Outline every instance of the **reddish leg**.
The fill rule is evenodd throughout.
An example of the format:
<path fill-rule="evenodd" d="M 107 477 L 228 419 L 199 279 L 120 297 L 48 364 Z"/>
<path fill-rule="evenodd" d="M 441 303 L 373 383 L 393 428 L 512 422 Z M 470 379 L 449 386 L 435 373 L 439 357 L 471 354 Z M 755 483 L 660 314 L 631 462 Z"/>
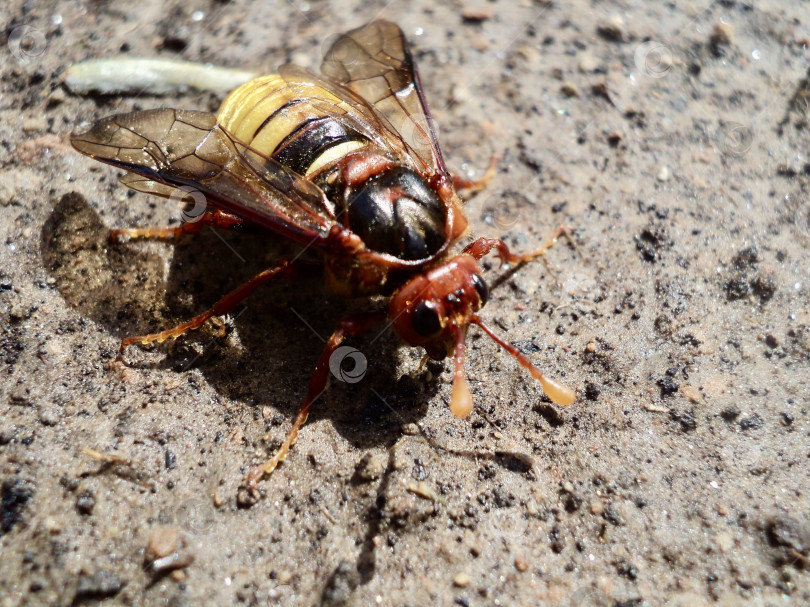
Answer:
<path fill-rule="evenodd" d="M 564 226 L 560 226 L 556 230 L 537 250 L 524 254 L 519 255 L 511 253 L 507 245 L 502 240 L 498 239 L 479 238 L 468 245 L 462 252 L 469 255 L 479 260 L 495 248 L 502 263 L 515 263 L 529 261 L 544 254 L 556 241 L 559 236 L 564 235 L 573 243 L 574 242 L 568 228 Z"/>
<path fill-rule="evenodd" d="M 205 212 L 193 221 L 185 221 L 177 227 L 157 228 L 113 229 L 109 231 L 109 239 L 114 241 L 125 238 L 130 239 L 146 239 L 169 240 L 177 238 L 184 234 L 197 234 L 207 225 L 219 229 L 237 230 L 245 228 L 243 220 L 233 215 L 220 211 Z"/>
<path fill-rule="evenodd" d="M 246 298 L 257 288 L 275 277 L 294 278 L 305 274 L 304 268 L 311 268 L 311 265 L 300 262 L 289 262 L 285 260 L 281 260 L 273 267 L 263 271 L 226 295 L 218 301 L 208 310 L 192 319 L 173 328 L 158 333 L 124 338 L 121 343 L 119 354 L 119 359 L 123 359 L 123 354 L 126 347 L 135 343 L 147 344 L 155 342 L 162 342 L 169 338 L 175 338 L 190 330 L 198 328 L 210 318 L 227 314 L 237 305 Z"/>
<path fill-rule="evenodd" d="M 483 189 L 491 180 L 495 174 L 499 157 L 495 153 L 491 159 L 489 167 L 482 178 L 472 180 L 456 175 L 452 175 L 453 185 L 456 190 L 465 190 L 468 195 L 475 193 Z"/>
<path fill-rule="evenodd" d="M 284 441 L 272 458 L 249 473 L 245 480 L 248 490 L 255 495 L 257 491 L 256 484 L 265 475 L 269 475 L 286 457 L 290 449 L 297 439 L 298 432 L 307 419 L 311 405 L 325 390 L 330 371 L 330 358 L 346 337 L 353 336 L 365 331 L 383 322 L 387 316 L 385 310 L 347 316 L 340 320 L 336 329 L 328 340 L 315 368 L 304 400 Z"/>

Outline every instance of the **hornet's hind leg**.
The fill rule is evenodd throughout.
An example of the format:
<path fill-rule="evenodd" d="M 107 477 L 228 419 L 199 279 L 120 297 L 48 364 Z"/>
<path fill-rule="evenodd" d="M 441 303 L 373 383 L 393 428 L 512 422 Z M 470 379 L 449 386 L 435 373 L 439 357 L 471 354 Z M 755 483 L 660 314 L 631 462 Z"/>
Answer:
<path fill-rule="evenodd" d="M 339 321 L 338 326 L 328 340 L 317 363 L 304 400 L 284 441 L 272 458 L 249 473 L 245 480 L 246 487 L 254 501 L 258 497 L 256 484 L 263 476 L 268 475 L 285 459 L 290 449 L 297 439 L 298 431 L 305 422 L 312 404 L 325 390 L 330 371 L 332 356 L 345 338 L 356 335 L 382 323 L 386 317 L 386 311 L 382 310 L 346 316 Z"/>
<path fill-rule="evenodd" d="M 109 239 L 113 241 L 142 239 L 173 240 L 184 234 L 198 234 L 206 225 L 214 228 L 240 231 L 247 229 L 242 219 L 233 215 L 218 210 L 204 213 L 190 221 L 185 221 L 180 225 L 175 227 L 159 228 L 112 229 L 109 233 Z"/>
<path fill-rule="evenodd" d="M 190 330 L 199 328 L 210 318 L 227 314 L 237 305 L 246 298 L 257 288 L 274 278 L 281 277 L 290 279 L 300 277 L 312 272 L 313 265 L 302 262 L 293 262 L 281 260 L 274 267 L 264 270 L 220 299 L 209 309 L 191 320 L 164 331 L 152 334 L 124 338 L 121 343 L 119 353 L 119 360 L 123 360 L 123 353 L 127 346 L 137 343 L 146 344 L 156 342 L 162 342 L 169 338 L 175 338 Z"/>

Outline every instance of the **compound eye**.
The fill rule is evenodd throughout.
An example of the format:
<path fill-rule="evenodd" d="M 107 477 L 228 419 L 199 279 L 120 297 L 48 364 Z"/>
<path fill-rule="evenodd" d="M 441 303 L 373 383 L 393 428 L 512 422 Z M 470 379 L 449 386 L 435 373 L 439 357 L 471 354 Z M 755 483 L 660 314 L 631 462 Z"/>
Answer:
<path fill-rule="evenodd" d="M 482 306 L 487 303 L 489 295 L 489 290 L 487 285 L 479 274 L 475 274 L 471 276 L 471 280 L 480 299 Z"/>
<path fill-rule="evenodd" d="M 424 337 L 433 337 L 439 334 L 442 329 L 438 311 L 432 303 L 428 302 L 421 302 L 415 309 L 412 316 L 412 325 L 415 332 Z"/>

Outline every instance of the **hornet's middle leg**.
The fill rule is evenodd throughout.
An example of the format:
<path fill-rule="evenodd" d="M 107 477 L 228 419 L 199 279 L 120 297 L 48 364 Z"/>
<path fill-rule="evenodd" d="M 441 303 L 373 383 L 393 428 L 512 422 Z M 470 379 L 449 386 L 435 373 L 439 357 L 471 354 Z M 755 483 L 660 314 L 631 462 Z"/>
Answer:
<path fill-rule="evenodd" d="M 263 476 L 271 474 L 275 469 L 286 457 L 290 449 L 297 439 L 298 432 L 307 419 L 311 405 L 325 390 L 330 370 L 330 358 L 346 337 L 353 336 L 365 331 L 383 322 L 387 316 L 386 311 L 382 310 L 346 316 L 340 320 L 336 329 L 328 340 L 317 363 L 304 400 L 284 441 L 272 458 L 260 466 L 252 470 L 245 479 L 248 491 L 255 496 L 257 492 L 256 484 Z"/>
<path fill-rule="evenodd" d="M 565 235 L 572 243 L 574 242 L 569 229 L 561 224 L 552 234 L 537 250 L 522 254 L 515 254 L 511 253 L 506 243 L 499 239 L 480 238 L 467 245 L 463 251 L 463 253 L 470 255 L 476 259 L 480 259 L 495 249 L 498 256 L 502 263 L 511 263 L 526 262 L 545 254 L 548 249 L 552 246 L 561 235 Z"/>

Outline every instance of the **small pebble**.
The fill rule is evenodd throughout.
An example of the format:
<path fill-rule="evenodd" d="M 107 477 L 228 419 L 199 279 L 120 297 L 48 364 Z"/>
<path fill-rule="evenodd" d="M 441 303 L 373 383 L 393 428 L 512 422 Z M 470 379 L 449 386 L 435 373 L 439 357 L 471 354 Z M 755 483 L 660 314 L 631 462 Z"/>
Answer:
<path fill-rule="evenodd" d="M 95 506 L 95 500 L 92 490 L 89 489 L 82 492 L 77 496 L 76 503 L 76 508 L 80 513 L 88 516 L 92 514 Z"/>
<path fill-rule="evenodd" d="M 49 96 L 47 101 L 48 107 L 53 107 L 60 104 L 65 101 L 66 97 L 64 90 L 60 87 L 55 89 Z"/>
<path fill-rule="evenodd" d="M 11 305 L 11 307 L 9 311 L 9 315 L 12 320 L 19 321 L 25 320 L 29 318 L 32 314 L 32 310 L 30 307 L 19 302 L 16 302 Z"/>
<path fill-rule="evenodd" d="M 523 60 L 527 67 L 536 67 L 540 62 L 540 53 L 534 46 L 528 45 L 521 45 L 515 49 L 515 56 Z"/>
<path fill-rule="evenodd" d="M 177 550 L 179 543 L 179 530 L 175 527 L 162 526 L 154 529 L 149 538 L 147 546 L 147 554 L 150 560 L 166 557 Z"/>
<path fill-rule="evenodd" d="M 237 491 L 236 503 L 238 508 L 248 508 L 254 505 L 258 502 L 258 496 L 245 487 L 240 487 Z"/>
<path fill-rule="evenodd" d="M 452 100 L 456 103 L 463 103 L 469 101 L 472 97 L 471 91 L 466 85 L 460 84 L 456 84 L 451 91 L 451 96 Z"/>
<path fill-rule="evenodd" d="M 438 495 L 432 487 L 423 481 L 416 482 L 409 480 L 406 485 L 407 490 L 422 498 L 432 501 L 439 501 Z"/>
<path fill-rule="evenodd" d="M 741 413 L 741 409 L 737 406 L 733 405 L 728 407 L 721 411 L 720 415 L 725 421 L 729 422 L 733 422 Z"/>
<path fill-rule="evenodd" d="M 28 132 L 46 131 L 48 127 L 47 120 L 46 122 L 45 118 L 40 116 L 41 117 L 29 117 L 24 119 L 22 123 L 23 131 Z"/>
<path fill-rule="evenodd" d="M 38 412 L 38 418 L 41 423 L 46 426 L 54 426 L 58 424 L 59 418 L 57 411 L 53 405 L 40 405 Z"/>
<path fill-rule="evenodd" d="M 524 572 L 529 569 L 529 565 L 528 561 L 524 558 L 520 556 L 517 556 L 514 561 L 515 567 L 519 572 Z"/>
<path fill-rule="evenodd" d="M 668 167 L 664 166 L 660 168 L 657 177 L 658 181 L 665 182 L 670 178 L 670 171 Z"/>
<path fill-rule="evenodd" d="M 734 43 L 734 28 L 731 24 L 725 23 L 718 23 L 715 26 L 710 37 L 709 44 L 713 54 L 717 57 L 719 57 L 725 54 L 726 49 Z"/>
<path fill-rule="evenodd" d="M 91 575 L 82 575 L 79 580 L 75 595 L 73 600 L 73 604 L 82 603 L 91 598 L 97 600 L 103 597 L 117 594 L 127 582 L 112 571 L 100 570 Z"/>
<path fill-rule="evenodd" d="M 278 573 L 277 578 L 278 583 L 284 585 L 288 584 L 293 578 L 293 573 L 287 570 L 283 570 Z"/>
<path fill-rule="evenodd" d="M 763 427 L 764 421 L 762 417 L 758 414 L 755 413 L 751 415 L 740 420 L 739 424 L 741 429 L 745 431 L 750 430 L 757 430 Z"/>
<path fill-rule="evenodd" d="M 464 9 L 461 14 L 463 21 L 470 23 L 479 23 L 491 19 L 493 15 L 492 11 L 477 9 Z"/>
<path fill-rule="evenodd" d="M 702 397 L 700 391 L 696 388 L 688 384 L 685 384 L 680 387 L 681 394 L 691 402 L 696 403 L 701 401 Z"/>
<path fill-rule="evenodd" d="M 560 89 L 563 94 L 568 97 L 575 97 L 579 95 L 579 90 L 577 86 L 573 83 L 569 81 L 564 81 L 561 85 Z"/>
<path fill-rule="evenodd" d="M 470 46 L 474 49 L 480 52 L 484 52 L 490 48 L 490 44 L 486 37 L 479 34 L 477 34 L 470 39 Z"/>
<path fill-rule="evenodd" d="M 579 57 L 578 67 L 579 71 L 583 73 L 591 73 L 595 71 L 598 65 L 596 59 L 589 53 L 584 53 Z"/>
<path fill-rule="evenodd" d="M 608 40 L 620 42 L 626 39 L 624 19 L 618 15 L 614 15 L 602 21 L 597 25 L 596 31 L 599 35 Z"/>
<path fill-rule="evenodd" d="M 472 582 L 470 575 L 466 573 L 462 572 L 456 575 L 453 580 L 453 584 L 457 587 L 462 588 L 467 586 Z"/>
<path fill-rule="evenodd" d="M 385 470 L 386 466 L 387 458 L 380 454 L 367 453 L 360 460 L 356 467 L 356 475 L 358 479 L 365 482 L 369 482 L 380 478 Z"/>
<path fill-rule="evenodd" d="M 402 425 L 401 430 L 404 435 L 414 436 L 419 434 L 419 428 L 417 424 L 413 423 L 407 423 Z"/>
<path fill-rule="evenodd" d="M 733 537 L 730 533 L 726 532 L 720 532 L 715 537 L 715 542 L 720 551 L 726 554 L 732 551 L 734 545 L 734 541 Z"/>

